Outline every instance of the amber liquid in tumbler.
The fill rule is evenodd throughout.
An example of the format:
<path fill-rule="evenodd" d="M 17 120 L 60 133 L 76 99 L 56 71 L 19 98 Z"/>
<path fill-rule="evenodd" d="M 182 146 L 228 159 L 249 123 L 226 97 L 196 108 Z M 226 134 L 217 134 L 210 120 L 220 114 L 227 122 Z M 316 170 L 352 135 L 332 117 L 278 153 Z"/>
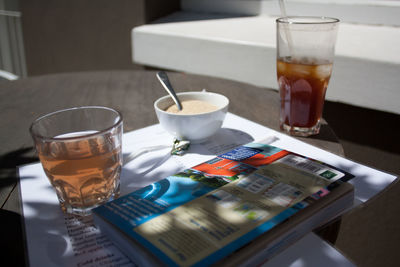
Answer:
<path fill-rule="evenodd" d="M 278 59 L 277 64 L 277 72 L 280 91 L 280 103 L 281 107 L 280 120 L 281 128 L 285 127 L 294 128 L 312 128 L 319 124 L 322 114 L 325 96 L 332 70 L 332 64 L 308 59 L 302 60 L 293 60 L 287 59 Z"/>
<path fill-rule="evenodd" d="M 106 202 L 111 199 L 118 197 L 119 191 L 119 177 L 121 170 L 122 161 L 121 156 L 121 146 L 114 147 L 112 139 L 104 136 L 87 139 L 49 143 L 39 148 L 39 156 L 46 174 L 55 188 L 63 210 L 64 212 L 69 211 L 85 214 L 87 210 Z"/>

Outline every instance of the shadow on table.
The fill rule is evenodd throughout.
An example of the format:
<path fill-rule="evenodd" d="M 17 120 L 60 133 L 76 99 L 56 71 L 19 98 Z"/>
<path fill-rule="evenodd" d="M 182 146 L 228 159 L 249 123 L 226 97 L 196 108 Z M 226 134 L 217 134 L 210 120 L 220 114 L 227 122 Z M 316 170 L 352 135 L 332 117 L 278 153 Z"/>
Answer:
<path fill-rule="evenodd" d="M 34 150 L 32 146 L 27 148 L 23 148 L 13 151 L 9 152 L 5 154 L 0 157 L 0 188 L 5 187 L 17 182 L 17 175 L 16 170 L 17 166 L 18 166 L 38 161 L 38 157 L 32 156 Z"/>
<path fill-rule="evenodd" d="M 31 214 L 29 216 L 25 216 L 24 220 L 26 225 L 29 225 L 30 232 L 29 237 L 32 242 L 44 242 L 44 245 L 36 246 L 32 243 L 30 244 L 29 248 L 32 252 L 29 255 L 42 255 L 42 257 L 35 256 L 35 260 L 31 261 L 32 262 L 40 263 L 42 258 L 51 260 L 51 263 L 47 262 L 42 262 L 44 264 L 50 264 L 58 266 L 65 264 L 64 262 L 65 252 L 68 251 L 68 244 L 66 238 L 65 239 L 66 231 L 59 225 L 63 225 L 65 220 L 64 216 L 60 216 L 62 213 L 58 204 L 54 204 L 42 202 L 26 202 L 24 207 L 29 209 Z M 29 258 L 28 254 L 25 258 Z"/>
<path fill-rule="evenodd" d="M 359 107 L 341 103 L 327 101 L 324 105 L 324 117 L 340 139 L 346 140 L 360 145 L 372 147 L 392 153 L 400 154 L 400 142 L 398 142 L 398 131 L 396 131 L 394 127 L 400 124 L 400 115 L 392 113 Z"/>
<path fill-rule="evenodd" d="M 321 124 L 320 132 L 316 135 L 312 135 L 307 137 L 296 137 L 302 141 L 309 143 L 310 143 L 311 140 L 315 140 L 326 141 L 333 143 L 338 143 L 338 139 L 334 132 L 332 130 L 330 126 L 324 121 Z M 281 131 L 279 132 L 286 134 L 285 132 Z"/>
<path fill-rule="evenodd" d="M 23 253 L 25 250 L 23 219 L 21 215 L 16 212 L 3 209 L 4 205 L 0 211 L 0 220 L 1 224 L 0 231 L 1 240 L 0 251 L 3 259 L 7 259 L 6 262 L 11 266 L 27 266 L 27 257 L 25 257 Z M 0 156 L 0 190 L 2 190 L 2 204 L 3 206 L 9 199 L 12 192 L 18 189 L 16 186 L 19 179 L 17 172 L 17 166 L 18 166 L 34 162 L 38 160 L 33 154 L 33 147 L 28 147 L 9 152 Z M 27 178 L 34 178 L 32 177 L 24 177 Z"/>
<path fill-rule="evenodd" d="M 322 141 L 338 142 L 338 140 L 336 136 L 332 130 L 326 123 L 322 123 L 321 126 L 319 134 L 307 138 L 315 139 L 324 140 Z"/>
<path fill-rule="evenodd" d="M 22 226 L 23 222 L 22 216 L 14 212 L 2 209 L 0 209 L 0 219 L 1 223 L 0 232 L 1 240 L 0 245 L 0 249 L 3 261 L 8 263 L 8 266 L 26 266 L 28 262 L 25 262 L 26 258 L 21 255 L 21 252 L 25 251 L 25 242 L 24 242 Z"/>

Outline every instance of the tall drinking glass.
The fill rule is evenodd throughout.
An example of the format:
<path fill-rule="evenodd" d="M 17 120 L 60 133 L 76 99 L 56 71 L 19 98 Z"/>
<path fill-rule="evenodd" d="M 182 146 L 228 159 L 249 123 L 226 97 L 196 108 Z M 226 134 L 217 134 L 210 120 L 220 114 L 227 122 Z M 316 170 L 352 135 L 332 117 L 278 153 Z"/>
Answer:
<path fill-rule="evenodd" d="M 319 133 L 325 96 L 332 70 L 337 32 L 339 20 L 334 18 L 320 17 L 285 17 L 276 19 L 277 27 L 277 75 L 280 93 L 280 128 L 284 131 L 292 135 L 303 136 L 309 136 Z"/>
<path fill-rule="evenodd" d="M 112 199 L 118 197 L 120 188 L 120 174 L 122 166 L 122 141 L 123 125 L 122 114 L 108 107 L 92 107 L 73 108 L 59 111 L 41 117 L 34 121 L 29 130 L 34 140 L 37 152 L 45 172 L 56 192 L 62 209 L 66 213 L 81 215 L 89 215 L 91 209 Z"/>

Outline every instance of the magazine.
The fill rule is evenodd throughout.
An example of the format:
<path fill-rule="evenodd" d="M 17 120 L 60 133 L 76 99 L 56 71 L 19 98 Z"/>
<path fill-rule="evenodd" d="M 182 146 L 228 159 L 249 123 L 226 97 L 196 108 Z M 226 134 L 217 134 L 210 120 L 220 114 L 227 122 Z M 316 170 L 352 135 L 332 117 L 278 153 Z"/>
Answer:
<path fill-rule="evenodd" d="M 97 208 L 93 212 L 95 222 L 116 244 L 126 256 L 134 258 L 139 265 L 148 266 L 160 265 L 179 266 L 203 266 L 218 262 L 222 264 L 260 264 L 305 234 L 352 205 L 353 195 L 353 187 L 345 182 L 354 176 L 327 164 L 266 144 L 253 142 L 236 148 L 198 165 L 175 174 Z M 254 246 L 257 250 L 251 249 L 251 258 L 245 248 Z"/>

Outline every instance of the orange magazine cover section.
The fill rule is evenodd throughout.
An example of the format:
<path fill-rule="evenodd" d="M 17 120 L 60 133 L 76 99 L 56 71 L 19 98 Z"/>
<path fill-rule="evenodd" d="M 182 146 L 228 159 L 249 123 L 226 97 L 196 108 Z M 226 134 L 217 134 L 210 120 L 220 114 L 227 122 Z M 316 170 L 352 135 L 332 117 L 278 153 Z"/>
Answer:
<path fill-rule="evenodd" d="M 221 155 L 211 160 L 191 168 L 191 169 L 202 173 L 206 178 L 221 178 L 228 182 L 236 180 L 242 175 L 247 175 L 254 171 L 258 166 L 267 165 L 284 156 L 290 153 L 290 152 L 273 147 L 271 147 L 272 151 L 267 149 L 269 146 L 264 147 L 264 149 L 257 148 L 246 146 L 241 146 L 230 152 Z"/>

